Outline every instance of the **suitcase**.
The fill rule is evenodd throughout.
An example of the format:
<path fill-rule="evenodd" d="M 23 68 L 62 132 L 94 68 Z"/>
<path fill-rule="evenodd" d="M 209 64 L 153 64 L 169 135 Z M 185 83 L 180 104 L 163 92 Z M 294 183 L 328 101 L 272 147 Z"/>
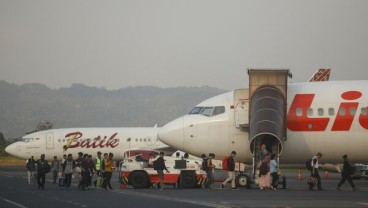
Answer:
<path fill-rule="evenodd" d="M 59 177 L 59 187 L 61 187 L 65 186 L 65 177 Z"/>

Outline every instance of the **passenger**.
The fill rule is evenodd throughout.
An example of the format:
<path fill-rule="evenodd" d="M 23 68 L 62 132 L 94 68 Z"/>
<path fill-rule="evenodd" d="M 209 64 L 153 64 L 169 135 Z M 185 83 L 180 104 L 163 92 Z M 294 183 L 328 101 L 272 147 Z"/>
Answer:
<path fill-rule="evenodd" d="M 48 173 L 50 170 L 50 166 L 45 158 L 45 154 L 41 154 L 41 156 L 39 160 L 37 162 L 37 177 L 38 189 L 40 189 L 44 190 L 45 181 L 46 173 Z"/>
<path fill-rule="evenodd" d="M 262 191 L 265 188 L 270 188 L 270 156 L 267 154 L 266 154 L 261 164 L 259 174 L 259 187 Z"/>
<path fill-rule="evenodd" d="M 84 153 L 80 152 L 78 153 L 78 157 L 75 161 L 77 169 L 76 167 L 76 169 L 77 175 L 78 173 L 77 177 L 79 180 L 78 189 L 82 189 L 83 187 L 84 182 L 83 181 L 83 175 L 84 169 L 83 171 L 82 163 L 84 163 L 83 154 Z"/>
<path fill-rule="evenodd" d="M 276 154 L 272 154 L 271 156 L 270 167 L 270 171 L 272 178 L 271 189 L 276 190 L 277 190 L 277 184 L 276 184 L 278 181 L 278 164 L 276 158 Z"/>
<path fill-rule="evenodd" d="M 210 189 L 211 189 L 211 185 L 213 182 L 214 181 L 213 170 L 216 166 L 212 163 L 212 159 L 216 158 L 214 153 L 209 153 L 209 156 L 206 162 L 207 162 L 207 171 L 206 169 L 207 177 L 207 181 L 205 185 L 205 188 Z"/>
<path fill-rule="evenodd" d="M 350 184 L 353 190 L 354 191 L 358 190 L 357 189 L 354 184 L 351 178 L 351 173 L 353 169 L 353 168 L 349 162 L 348 160 L 348 156 L 346 155 L 347 154 L 343 155 L 344 162 L 343 165 L 343 169 L 341 175 L 342 173 L 342 178 L 338 184 L 336 189 L 338 190 L 336 191 L 341 191 L 340 186 L 344 183 L 347 179 Z"/>
<path fill-rule="evenodd" d="M 262 161 L 263 161 L 265 156 L 269 154 L 266 148 L 266 145 L 265 144 L 261 144 L 261 146 L 259 158 L 259 165 L 261 165 Z"/>
<path fill-rule="evenodd" d="M 28 177 L 28 182 L 29 184 L 33 184 L 33 180 L 34 181 L 36 177 L 35 172 L 36 174 L 36 169 L 35 162 L 33 158 L 33 156 L 30 158 L 29 158 L 26 165 Z"/>
<path fill-rule="evenodd" d="M 92 156 L 90 158 L 88 154 L 85 158 L 85 162 L 83 164 L 82 162 L 83 171 L 84 169 L 83 176 L 84 180 L 83 181 L 83 186 L 82 190 L 85 189 L 89 189 L 89 188 L 91 181 L 92 174 L 94 166 L 92 160 L 91 162 Z"/>
<path fill-rule="evenodd" d="M 65 154 L 64 153 L 62 160 L 61 161 L 61 165 L 64 164 L 64 163 L 66 160 L 67 159 L 67 155 Z"/>
<path fill-rule="evenodd" d="M 176 158 L 180 158 L 180 152 L 176 152 Z"/>
<path fill-rule="evenodd" d="M 163 170 L 166 170 L 167 173 L 170 173 L 166 167 L 164 157 L 164 152 L 160 152 L 160 157 L 155 161 L 156 165 L 155 164 L 157 171 L 157 172 L 159 176 L 159 181 L 161 190 L 163 190 L 164 186 L 164 174 Z"/>
<path fill-rule="evenodd" d="M 66 188 L 69 188 L 71 184 L 72 178 L 73 173 L 76 167 L 76 164 L 74 160 L 73 159 L 72 154 L 68 154 L 67 158 L 62 165 L 62 174 L 63 174 L 65 178 L 65 182 Z"/>
<path fill-rule="evenodd" d="M 183 157 L 183 159 L 188 159 L 189 158 L 189 154 L 187 153 L 185 153 Z"/>
<path fill-rule="evenodd" d="M 221 189 L 224 189 L 225 185 L 229 182 L 231 181 L 232 185 L 232 190 L 238 190 L 235 185 L 235 163 L 234 159 L 236 155 L 236 152 L 234 151 L 232 151 L 230 156 L 228 157 L 227 162 L 227 169 L 228 177 L 221 185 Z"/>
<path fill-rule="evenodd" d="M 57 156 L 54 156 L 54 160 L 51 163 L 51 169 L 53 176 L 53 184 L 56 184 L 57 176 L 58 176 L 58 172 L 60 168 L 60 164 L 58 160 L 57 161 Z"/>
<path fill-rule="evenodd" d="M 311 166 L 311 176 L 316 178 L 317 180 L 317 182 L 318 190 L 321 191 L 323 190 L 321 186 L 321 178 L 318 171 L 318 160 L 322 158 L 322 153 L 318 152 L 315 156 L 312 157 Z M 309 186 L 309 190 L 312 191 L 314 186 L 314 184 L 310 184 Z"/>
<path fill-rule="evenodd" d="M 108 190 L 107 188 L 108 186 L 111 191 L 113 189 L 110 182 L 111 180 L 112 174 L 113 160 L 112 162 L 113 154 L 111 153 L 107 154 L 106 152 L 104 155 L 104 174 L 104 181 L 102 187 L 103 189 Z"/>
<path fill-rule="evenodd" d="M 153 168 L 154 161 L 156 160 L 156 154 L 154 151 L 149 154 L 150 157 L 148 161 L 148 166 L 149 168 Z"/>

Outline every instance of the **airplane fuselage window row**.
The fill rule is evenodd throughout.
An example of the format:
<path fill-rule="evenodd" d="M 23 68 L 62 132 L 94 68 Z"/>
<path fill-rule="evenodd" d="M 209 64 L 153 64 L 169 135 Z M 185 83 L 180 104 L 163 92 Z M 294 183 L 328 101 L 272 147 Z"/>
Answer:
<path fill-rule="evenodd" d="M 196 114 L 198 114 L 210 117 L 213 116 L 219 115 L 225 113 L 225 106 L 217 106 L 201 107 L 195 106 L 189 113 L 189 115 Z"/>
<path fill-rule="evenodd" d="M 338 114 L 341 116 L 345 116 L 347 113 L 352 116 L 355 116 L 357 112 L 357 109 L 355 108 L 351 108 L 347 109 L 343 108 L 341 108 L 338 110 Z M 320 116 L 324 116 L 325 113 L 323 108 L 318 108 L 317 111 L 317 115 Z M 335 114 L 335 109 L 333 108 L 328 108 L 328 113 L 326 113 L 330 116 L 334 116 Z M 303 109 L 301 108 L 297 108 L 296 111 L 296 115 L 299 116 L 303 116 Z M 313 108 L 309 108 L 307 111 L 307 116 L 313 116 L 314 114 L 314 110 Z M 360 114 L 366 116 L 367 114 L 367 108 L 361 108 L 360 110 Z"/>

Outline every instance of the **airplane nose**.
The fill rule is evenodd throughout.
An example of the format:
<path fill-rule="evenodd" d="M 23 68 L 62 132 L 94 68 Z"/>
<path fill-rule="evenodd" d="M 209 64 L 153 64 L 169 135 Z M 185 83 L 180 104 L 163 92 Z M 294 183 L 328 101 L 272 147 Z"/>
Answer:
<path fill-rule="evenodd" d="M 158 135 L 159 140 L 173 148 L 178 149 L 183 149 L 183 123 L 184 119 L 185 118 L 181 117 L 179 118 L 174 120 L 165 125 L 159 130 Z"/>
<path fill-rule="evenodd" d="M 5 148 L 5 152 L 11 155 L 16 156 L 17 156 L 17 145 L 18 144 L 14 143 L 9 145 Z"/>

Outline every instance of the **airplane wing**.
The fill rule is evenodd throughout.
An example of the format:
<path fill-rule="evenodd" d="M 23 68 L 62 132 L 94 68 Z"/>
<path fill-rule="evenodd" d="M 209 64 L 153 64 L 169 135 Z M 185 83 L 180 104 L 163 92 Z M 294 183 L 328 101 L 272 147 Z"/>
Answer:
<path fill-rule="evenodd" d="M 327 81 L 329 80 L 330 72 L 331 74 L 331 69 L 318 69 L 314 74 L 309 80 L 309 82 L 316 82 L 323 81 Z"/>

